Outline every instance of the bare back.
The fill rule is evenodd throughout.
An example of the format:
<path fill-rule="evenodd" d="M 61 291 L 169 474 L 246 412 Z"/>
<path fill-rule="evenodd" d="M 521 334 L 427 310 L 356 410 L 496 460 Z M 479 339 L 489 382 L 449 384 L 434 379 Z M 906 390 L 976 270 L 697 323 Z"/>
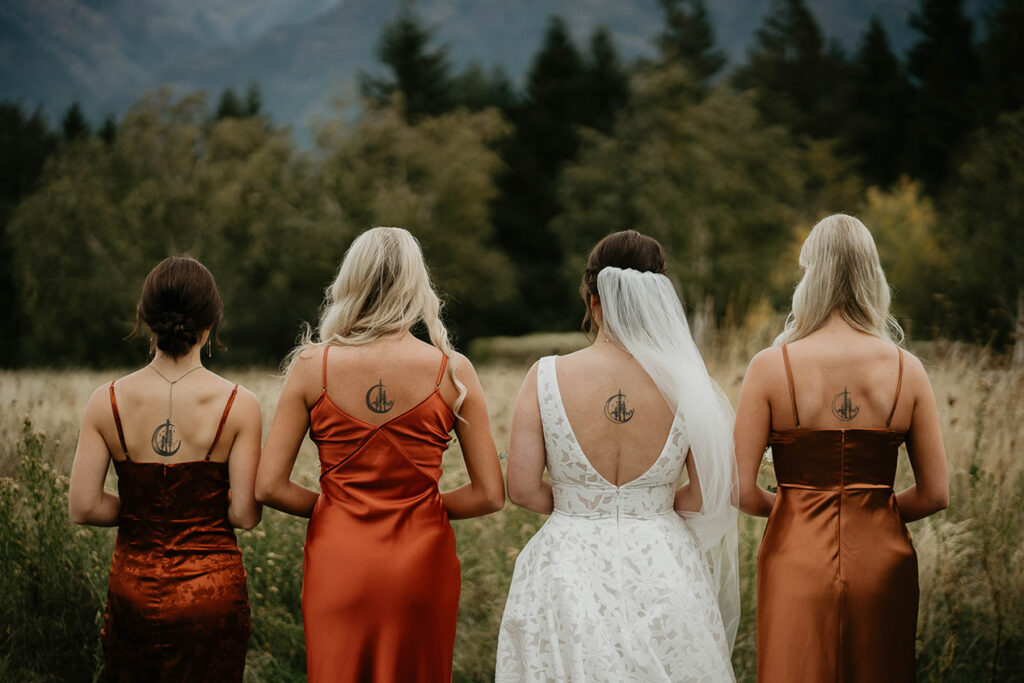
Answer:
<path fill-rule="evenodd" d="M 176 382 L 170 392 L 170 384 L 147 366 L 113 383 L 112 412 L 116 410 L 121 428 L 120 436 L 114 418 L 101 431 L 114 460 L 125 460 L 125 450 L 121 445 L 121 434 L 129 457 L 133 461 L 169 464 L 207 459 L 208 452 L 210 461 L 226 462 L 240 427 L 225 414 L 232 399 L 235 385 L 205 369 L 199 369 Z M 174 428 L 169 431 L 166 426 L 169 419 Z"/>
<path fill-rule="evenodd" d="M 438 390 L 450 408 L 458 397 L 458 391 L 445 372 L 447 362 L 441 352 L 434 346 L 408 335 L 399 338 L 385 339 L 357 347 L 329 347 L 325 362 L 322 347 L 313 354 L 320 370 L 317 385 L 312 388 L 317 394 L 326 387 L 326 398 L 345 414 L 377 427 L 392 420 L 420 404 Z M 326 377 L 325 387 L 321 385 Z"/>
<path fill-rule="evenodd" d="M 776 350 L 779 380 L 774 382 L 768 396 L 771 410 L 771 428 L 776 431 L 795 428 L 814 429 L 872 429 L 889 428 L 904 432 L 909 428 L 913 410 L 913 394 L 903 376 L 904 354 L 896 346 L 889 342 L 851 328 L 842 329 L 826 328 Z"/>
<path fill-rule="evenodd" d="M 557 359 L 556 374 L 562 401 L 572 429 L 584 453 L 597 472 L 614 485 L 621 486 L 643 475 L 655 462 L 663 450 L 675 415 L 653 381 L 634 358 L 610 343 L 598 344 Z"/>

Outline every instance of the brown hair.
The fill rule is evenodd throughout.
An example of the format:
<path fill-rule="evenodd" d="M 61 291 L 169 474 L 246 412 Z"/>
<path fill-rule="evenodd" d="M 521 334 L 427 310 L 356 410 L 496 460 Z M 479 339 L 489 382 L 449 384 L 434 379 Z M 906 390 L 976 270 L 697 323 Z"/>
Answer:
<path fill-rule="evenodd" d="M 191 256 L 171 256 L 160 262 L 146 277 L 137 309 L 137 319 L 130 337 L 139 334 L 144 324 L 150 329 L 154 346 L 175 358 L 185 355 L 200 339 L 203 331 L 209 329 L 211 342 L 223 349 L 216 335 L 216 329 L 222 318 L 223 304 L 213 276 L 205 266 Z"/>
<path fill-rule="evenodd" d="M 635 230 L 624 230 L 607 235 L 593 247 L 583 274 L 580 291 L 586 307 L 586 311 L 582 324 L 583 332 L 590 332 L 593 325 L 593 313 L 591 305 L 591 296 L 598 296 L 597 278 L 599 272 L 606 267 L 616 267 L 624 269 L 632 269 L 642 272 L 665 273 L 665 252 L 658 241 Z"/>

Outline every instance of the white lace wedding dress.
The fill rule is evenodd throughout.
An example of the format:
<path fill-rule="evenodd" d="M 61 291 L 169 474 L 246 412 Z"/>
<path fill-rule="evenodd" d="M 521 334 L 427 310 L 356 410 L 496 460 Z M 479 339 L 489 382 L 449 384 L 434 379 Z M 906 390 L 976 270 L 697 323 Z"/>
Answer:
<path fill-rule="evenodd" d="M 688 443 L 685 427 L 677 416 L 659 458 L 641 477 L 618 487 L 609 482 L 588 462 L 569 424 L 555 376 L 555 357 L 546 357 L 538 363 L 538 396 L 555 507 L 551 515 L 518 556 L 499 634 L 496 668 L 496 681 L 610 681 L 719 683 L 734 680 L 728 642 L 708 570 L 694 534 L 673 509 L 674 489 L 684 466 Z"/>

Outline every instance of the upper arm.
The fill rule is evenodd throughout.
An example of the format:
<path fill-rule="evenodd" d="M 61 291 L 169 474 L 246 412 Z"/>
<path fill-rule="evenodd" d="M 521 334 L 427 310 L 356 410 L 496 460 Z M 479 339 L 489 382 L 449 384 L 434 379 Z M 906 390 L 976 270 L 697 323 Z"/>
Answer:
<path fill-rule="evenodd" d="M 259 466 L 258 475 L 258 486 L 261 490 L 269 484 L 288 480 L 300 447 L 309 427 L 309 417 L 308 394 L 314 382 L 319 386 L 319 369 L 312 353 L 297 359 L 290 370 L 280 393 Z"/>
<path fill-rule="evenodd" d="M 934 392 L 923 366 L 917 358 L 907 353 L 906 373 L 913 388 L 913 397 L 914 403 L 910 426 L 907 436 L 907 447 L 909 458 L 919 490 L 948 495 L 948 475 L 945 451 L 942 438 Z"/>
<path fill-rule="evenodd" d="M 78 513 L 88 511 L 96 501 L 102 497 L 107 472 L 111 456 L 110 451 L 102 431 L 102 426 L 106 420 L 113 420 L 106 385 L 95 390 L 89 400 L 82 419 L 78 441 L 71 474 L 69 494 L 69 507 L 73 517 L 78 517 Z"/>
<path fill-rule="evenodd" d="M 466 388 L 466 395 L 460 409 L 460 416 L 464 419 L 456 421 L 455 430 L 471 481 L 502 488 L 502 477 L 496 449 L 490 427 L 486 402 L 478 376 L 473 366 L 465 356 L 458 354 L 457 376 Z"/>
<path fill-rule="evenodd" d="M 546 455 L 541 417 L 537 393 L 537 364 L 535 363 L 528 372 L 520 389 L 515 405 L 512 424 L 508 460 L 508 478 L 510 491 L 514 488 L 537 486 L 541 483 L 546 462 Z"/>
<path fill-rule="evenodd" d="M 256 396 L 244 387 L 240 387 L 234 406 L 233 415 L 239 427 L 230 451 L 228 462 L 232 501 L 233 506 L 238 504 L 255 505 L 254 490 L 256 476 L 260 458 L 260 451 L 262 436 L 262 422 L 260 405 Z"/>
<path fill-rule="evenodd" d="M 738 470 L 741 486 L 756 483 L 757 473 L 766 448 L 771 427 L 771 408 L 767 388 L 773 361 L 773 349 L 766 349 L 754 356 L 749 365 L 741 387 L 734 429 L 734 438 Z"/>

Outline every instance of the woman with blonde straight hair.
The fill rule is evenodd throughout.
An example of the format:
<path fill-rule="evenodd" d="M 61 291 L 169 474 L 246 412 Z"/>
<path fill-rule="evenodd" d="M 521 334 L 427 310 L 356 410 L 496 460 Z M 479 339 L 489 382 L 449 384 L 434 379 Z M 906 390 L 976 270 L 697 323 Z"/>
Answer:
<path fill-rule="evenodd" d="M 902 331 L 889 312 L 890 294 L 873 239 L 858 219 L 839 213 L 821 220 L 807 237 L 799 258 L 805 274 L 794 292 L 791 314 L 775 345 L 754 356 L 741 388 L 734 435 L 740 483 L 740 509 L 748 514 L 769 517 L 757 562 L 757 679 L 763 682 L 803 680 L 913 681 L 918 592 L 916 555 L 905 524 L 944 509 L 948 500 L 948 474 L 933 392 L 921 362 L 901 348 Z M 892 489 L 900 447 L 905 442 L 916 484 L 896 494 Z M 757 486 L 756 479 L 766 447 L 770 445 L 778 488 L 776 494 Z"/>
<path fill-rule="evenodd" d="M 315 340 L 309 331 L 289 359 L 288 372 L 264 450 L 256 484 L 257 497 L 267 505 L 309 519 L 303 565 L 303 610 L 309 681 L 450 681 L 461 576 L 450 520 L 489 514 L 504 506 L 504 487 L 481 386 L 471 363 L 452 348 L 417 240 L 404 228 L 380 227 L 363 232 L 351 245 L 326 296 Z M 289 479 L 299 448 L 307 430 L 320 451 L 320 494 Z M 471 481 L 451 491 L 438 491 L 442 457 L 454 428 Z M 410 331 L 422 321 L 432 343 L 421 342 Z"/>

